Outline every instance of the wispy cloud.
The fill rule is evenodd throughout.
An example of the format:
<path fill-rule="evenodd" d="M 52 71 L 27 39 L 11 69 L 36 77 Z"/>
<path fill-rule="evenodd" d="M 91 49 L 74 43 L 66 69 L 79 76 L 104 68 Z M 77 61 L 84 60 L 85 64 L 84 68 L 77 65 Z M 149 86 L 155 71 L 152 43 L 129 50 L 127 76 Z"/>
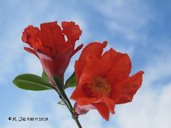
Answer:
<path fill-rule="evenodd" d="M 145 34 L 144 31 L 150 21 L 154 18 L 153 14 L 153 10 L 150 8 L 148 4 L 142 1 L 130 0 L 125 1 L 123 0 L 103 0 L 100 2 L 97 1 L 93 4 L 91 2 L 91 6 L 92 4 L 94 8 L 96 10 L 103 15 L 102 21 L 103 19 L 106 26 L 113 34 L 113 36 L 120 36 L 127 41 L 136 41 L 145 38 Z"/>
<path fill-rule="evenodd" d="M 121 128 L 133 128 L 131 127 L 138 128 L 147 128 L 151 127 L 160 128 L 167 128 L 171 127 L 170 118 L 171 112 L 169 111 L 171 106 L 171 102 L 169 98 L 171 95 L 170 93 L 171 89 L 171 83 L 167 84 L 169 85 L 166 85 L 159 90 L 156 90 L 148 88 L 149 89 L 144 90 L 140 93 L 142 94 L 137 95 L 133 102 L 130 104 L 119 106 L 118 107 L 118 112 L 117 116 L 118 120 L 117 120 L 120 127 Z"/>

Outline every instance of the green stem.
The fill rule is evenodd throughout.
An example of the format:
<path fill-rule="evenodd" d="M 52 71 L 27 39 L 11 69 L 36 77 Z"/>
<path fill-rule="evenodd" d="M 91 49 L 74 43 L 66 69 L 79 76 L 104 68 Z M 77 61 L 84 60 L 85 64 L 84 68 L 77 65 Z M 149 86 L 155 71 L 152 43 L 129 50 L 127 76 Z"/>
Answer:
<path fill-rule="evenodd" d="M 67 107 L 71 114 L 73 119 L 74 119 L 78 127 L 78 128 L 82 128 L 82 127 L 78 119 L 78 116 L 71 104 L 69 100 L 64 91 L 63 92 L 62 94 L 59 89 L 58 87 L 57 89 L 56 85 L 54 88 L 57 93 L 58 93 L 60 97 L 63 101 Z"/>

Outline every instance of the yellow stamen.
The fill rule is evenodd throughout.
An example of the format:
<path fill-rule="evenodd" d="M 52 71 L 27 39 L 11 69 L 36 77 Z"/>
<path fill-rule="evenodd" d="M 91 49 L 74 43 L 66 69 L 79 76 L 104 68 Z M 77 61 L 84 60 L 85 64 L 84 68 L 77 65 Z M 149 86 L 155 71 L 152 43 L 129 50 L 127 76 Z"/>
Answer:
<path fill-rule="evenodd" d="M 97 97 L 105 95 L 105 96 L 109 96 L 111 91 L 111 87 L 105 79 L 100 77 L 96 77 L 98 78 L 95 78 L 92 85 L 91 84 L 91 89 L 94 94 L 94 96 L 98 96 Z"/>

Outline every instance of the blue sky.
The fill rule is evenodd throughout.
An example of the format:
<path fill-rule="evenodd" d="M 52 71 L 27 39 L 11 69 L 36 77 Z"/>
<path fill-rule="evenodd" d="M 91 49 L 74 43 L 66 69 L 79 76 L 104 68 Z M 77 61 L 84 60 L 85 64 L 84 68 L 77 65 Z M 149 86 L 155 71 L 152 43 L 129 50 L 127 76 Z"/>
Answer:
<path fill-rule="evenodd" d="M 160 1 L 158 0 L 95 0 L 93 1 L 89 0 L 85 1 L 81 0 L 28 0 L 0 0 L 0 46 L 1 44 L 0 54 L 1 60 L 0 65 L 1 69 L 0 78 L 0 127 L 7 128 L 15 127 L 20 128 L 52 128 L 56 127 L 60 128 L 71 127 L 76 127 L 75 123 L 71 118 L 69 113 L 65 107 L 57 105 L 58 97 L 55 92 L 51 91 L 45 92 L 33 92 L 21 90 L 15 87 L 11 81 L 17 75 L 23 73 L 34 73 L 40 75 L 42 70 L 39 61 L 32 55 L 23 50 L 24 45 L 21 41 L 21 35 L 24 28 L 31 24 L 37 26 L 41 23 L 45 22 L 56 21 L 60 22 L 65 20 L 68 21 L 74 21 L 79 24 L 83 31 L 83 32 L 78 44 L 84 43 L 85 45 L 91 41 L 109 41 L 108 48 L 112 47 L 119 51 L 128 53 L 130 55 L 133 65 L 132 74 L 141 69 L 145 71 L 143 84 L 132 102 L 124 105 L 120 105 L 116 107 L 116 114 L 111 116 L 109 123 L 103 120 L 96 111 L 90 111 L 87 115 L 80 117 L 83 127 L 89 128 L 93 128 L 96 126 L 98 128 L 115 128 L 170 128 L 171 126 L 170 117 L 171 119 L 171 113 L 170 109 L 171 105 L 171 78 L 171 67 L 170 69 L 171 61 L 170 53 L 171 45 L 171 1 L 167 0 Z M 7 119 L 11 116 L 15 116 L 19 117 L 23 116 L 48 117 L 50 121 L 44 122 L 12 122 Z M 74 56 L 66 73 L 66 77 L 73 72 L 74 60 L 78 59 L 79 53 Z M 72 89 L 67 91 L 69 96 L 72 90 Z"/>

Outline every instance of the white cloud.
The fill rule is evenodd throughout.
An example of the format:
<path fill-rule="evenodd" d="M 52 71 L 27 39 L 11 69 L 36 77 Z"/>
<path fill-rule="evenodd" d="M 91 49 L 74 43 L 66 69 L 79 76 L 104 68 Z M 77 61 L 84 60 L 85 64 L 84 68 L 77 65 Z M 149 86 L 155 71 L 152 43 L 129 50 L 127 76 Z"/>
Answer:
<path fill-rule="evenodd" d="M 25 60 L 24 58 L 24 64 L 26 68 L 26 71 L 24 72 L 28 73 L 37 74 L 41 75 L 41 74 L 43 70 L 42 71 L 42 66 L 38 58 L 32 54 L 28 53 L 28 55 L 27 55 Z"/>
<path fill-rule="evenodd" d="M 171 108 L 171 101 L 169 97 L 171 97 L 171 83 L 167 85 L 160 90 L 161 91 L 153 89 L 144 90 L 141 94 L 136 96 L 132 103 L 124 105 L 118 106 L 117 115 L 118 120 L 117 120 L 120 127 L 121 128 L 169 128 L 171 127 L 171 123 L 169 119 L 170 119 L 171 115 L 170 106 Z"/>
<path fill-rule="evenodd" d="M 17 63 L 16 65 L 16 62 L 21 61 L 20 58 L 20 54 L 23 52 L 20 52 L 19 48 L 17 49 L 15 44 L 13 43 L 11 43 L 10 46 L 6 44 L 2 45 L 2 48 L 0 54 L 1 52 L 1 58 L 3 58 L 3 59 L 0 64 L 0 67 L 4 67 L 1 70 L 0 79 L 0 83 L 3 85 L 6 81 L 7 77 L 6 76 L 11 73 L 12 73 L 17 69 L 19 70 L 21 65 L 20 64 L 22 63 Z"/>

